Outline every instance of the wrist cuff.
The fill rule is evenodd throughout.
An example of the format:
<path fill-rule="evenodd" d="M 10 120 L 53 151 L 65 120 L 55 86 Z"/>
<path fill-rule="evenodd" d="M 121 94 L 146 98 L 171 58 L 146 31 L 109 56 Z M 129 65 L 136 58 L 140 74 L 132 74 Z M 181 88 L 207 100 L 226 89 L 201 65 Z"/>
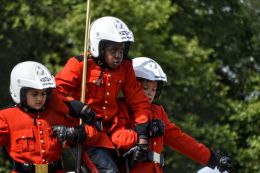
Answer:
<path fill-rule="evenodd" d="M 135 126 L 135 130 L 139 136 L 140 138 L 141 135 L 148 136 L 149 136 L 150 128 L 149 122 L 141 124 L 136 124 Z"/>

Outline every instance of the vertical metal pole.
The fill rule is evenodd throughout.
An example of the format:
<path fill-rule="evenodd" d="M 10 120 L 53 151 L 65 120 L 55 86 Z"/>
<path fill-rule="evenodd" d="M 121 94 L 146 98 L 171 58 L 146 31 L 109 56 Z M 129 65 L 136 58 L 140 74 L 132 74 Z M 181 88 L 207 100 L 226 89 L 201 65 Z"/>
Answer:
<path fill-rule="evenodd" d="M 85 103 L 85 90 L 86 86 L 87 68 L 87 59 L 88 55 L 89 41 L 89 37 L 90 19 L 90 14 L 91 7 L 90 9 L 91 4 L 91 0 L 87 0 L 86 16 L 85 31 L 84 49 L 84 61 L 82 77 L 81 97 L 81 102 Z M 76 161 L 75 166 L 76 164 L 76 168 L 75 172 L 77 173 L 80 173 L 81 167 L 81 160 L 82 146 L 81 144 L 77 144 L 76 149 Z M 80 118 L 80 125 L 82 124 L 82 120 Z"/>

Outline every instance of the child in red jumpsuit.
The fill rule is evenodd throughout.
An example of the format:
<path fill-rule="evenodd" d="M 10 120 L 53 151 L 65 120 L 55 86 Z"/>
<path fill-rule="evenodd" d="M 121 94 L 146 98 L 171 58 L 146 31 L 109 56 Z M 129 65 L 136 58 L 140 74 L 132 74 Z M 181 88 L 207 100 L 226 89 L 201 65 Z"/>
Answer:
<path fill-rule="evenodd" d="M 198 142 L 193 138 L 185 133 L 173 123 L 169 121 L 168 116 L 164 109 L 161 105 L 153 104 L 153 100 L 158 97 L 161 91 L 163 83 L 167 81 L 166 76 L 159 64 L 150 58 L 143 57 L 133 58 L 133 66 L 137 79 L 142 83 L 143 91 L 148 98 L 151 104 L 150 108 L 153 114 L 149 117 L 150 124 L 149 152 L 144 152 L 140 149 L 138 143 L 136 146 L 136 133 L 131 129 L 133 125 L 133 121 L 129 115 L 127 108 L 122 101 L 120 102 L 121 110 L 126 110 L 121 115 L 117 128 L 113 134 L 112 132 L 111 138 L 118 148 L 125 149 L 125 150 L 134 145 L 124 156 L 127 157 L 131 156 L 130 163 L 130 172 L 135 173 L 149 172 L 150 173 L 163 173 L 164 160 L 162 152 L 164 144 L 203 165 L 207 165 L 213 168 L 216 166 L 222 171 L 231 168 L 231 159 L 225 156 L 218 156 L 204 145 Z"/>
<path fill-rule="evenodd" d="M 90 29 L 90 48 L 87 61 L 86 96 L 85 103 L 89 108 L 96 113 L 98 121 L 101 127 L 101 131 L 97 134 L 95 139 L 88 142 L 84 147 L 86 147 L 88 154 L 101 173 L 117 173 L 118 171 L 114 156 L 115 152 L 115 148 L 108 135 L 113 129 L 113 121 L 118 121 L 117 119 L 119 108 L 116 100 L 120 93 L 123 93 L 127 106 L 132 110 L 135 123 L 135 129 L 138 135 L 138 140 L 139 142 L 147 145 L 148 131 L 148 115 L 150 114 L 149 101 L 143 93 L 140 83 L 136 81 L 131 61 L 127 59 L 130 43 L 134 41 L 134 38 L 132 33 L 124 22 L 117 18 L 108 16 L 99 18 L 92 23 Z M 70 97 L 72 99 L 79 100 L 81 95 L 82 72 L 83 66 L 83 56 L 79 55 L 69 59 L 64 67 L 56 76 L 57 89 L 63 94 Z"/>
<path fill-rule="evenodd" d="M 62 139 L 74 142 L 83 142 L 87 136 L 90 138 L 95 134 L 88 133 L 88 131 L 93 132 L 94 127 L 86 125 L 87 126 L 73 127 L 80 123 L 77 119 L 62 114 L 58 114 L 51 109 L 49 109 L 47 102 L 51 96 L 51 91 L 56 86 L 54 78 L 45 66 L 39 63 L 31 61 L 27 61 L 18 64 L 14 67 L 11 73 L 10 84 L 10 90 L 11 96 L 15 104 L 15 106 L 3 109 L 0 112 L 0 146 L 4 146 L 14 163 L 12 173 L 33 173 L 37 172 L 42 173 L 62 173 L 64 172 L 61 160 L 62 143 L 58 140 Z M 64 126 L 65 136 L 57 138 L 56 135 L 61 135 L 54 129 L 61 126 Z"/>

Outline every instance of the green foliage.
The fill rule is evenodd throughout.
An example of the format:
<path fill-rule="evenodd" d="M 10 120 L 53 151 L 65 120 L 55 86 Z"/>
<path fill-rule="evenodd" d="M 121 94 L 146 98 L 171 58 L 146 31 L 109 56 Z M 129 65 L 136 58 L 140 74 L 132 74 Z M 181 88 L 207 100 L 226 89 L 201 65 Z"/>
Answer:
<path fill-rule="evenodd" d="M 256 172 L 260 170 L 259 164 L 260 154 L 259 150 L 260 148 L 260 138 L 259 134 L 260 128 L 260 121 L 259 117 L 260 111 L 260 104 L 259 99 L 258 99 L 248 102 L 242 102 L 234 103 L 233 101 L 232 107 L 234 108 L 235 112 L 229 119 L 232 124 L 232 128 L 238 137 L 236 141 L 237 148 L 236 153 L 238 157 L 236 157 L 237 162 L 235 163 L 241 163 L 236 166 L 241 168 L 236 171 L 240 173 L 245 172 L 247 173 L 252 172 Z"/>
<path fill-rule="evenodd" d="M 0 10 L 1 12 L 0 19 L 1 23 L 0 32 L 0 51 L 1 71 L 0 78 L 4 81 L 8 81 L 1 85 L 0 90 L 3 98 L 0 104 L 2 106 L 6 106 L 6 103 L 10 102 L 8 93 L 9 75 L 13 66 L 19 62 L 27 60 L 33 60 L 42 62 L 45 55 L 50 54 L 46 57 L 50 65 L 56 65 L 56 64 L 64 54 L 67 54 L 66 48 L 67 46 L 67 39 L 63 36 L 64 32 L 61 32 L 59 28 L 63 30 L 61 23 L 66 13 L 70 11 L 69 7 L 70 3 L 64 4 L 60 2 L 46 1 L 25 1 L 25 0 L 17 2 L 5 0 L 1 2 Z"/>
<path fill-rule="evenodd" d="M 11 166 L 12 166 L 11 163 L 10 156 L 9 158 L 4 148 L 2 147 L 0 147 L 0 164 L 1 162 L 0 167 L 0 172 L 10 172 Z"/>
<path fill-rule="evenodd" d="M 234 172 L 243 173 L 259 172 L 260 155 L 259 116 L 260 106 L 259 102 L 260 84 L 260 53 L 259 49 L 260 43 L 260 15 L 259 10 L 260 2 L 255 0 L 241 1 L 232 0 L 214 1 L 202 0 L 198 1 L 190 0 L 174 1 L 166 0 L 97 0 L 92 2 L 92 21 L 106 15 L 120 17 L 134 33 L 135 41 L 131 46 L 129 57 L 145 56 L 153 58 L 160 63 L 168 77 L 168 81 L 158 102 L 164 105 L 172 121 L 193 137 L 209 146 L 213 150 L 219 149 L 225 153 L 230 153 L 234 160 Z M 6 106 L 10 104 L 10 99 L 8 94 L 9 76 L 12 67 L 19 62 L 27 60 L 34 60 L 42 62 L 55 74 L 64 64 L 70 56 L 82 53 L 84 48 L 85 17 L 86 1 L 80 0 L 68 0 L 56 1 L 52 0 L 36 1 L 23 0 L 19 1 L 12 1 L 2 0 L 0 8 L 0 52 L 1 70 L 0 77 L 4 82 L 0 87 L 1 99 L 0 106 Z M 199 168 L 198 164 L 167 148 L 165 149 L 166 163 L 165 172 L 181 172 L 186 173 L 194 172 Z M 0 171 L 10 169 L 11 165 L 4 151 L 0 156 Z"/>
<path fill-rule="evenodd" d="M 219 80 L 219 76 L 215 73 L 217 69 L 220 65 L 220 61 L 210 61 L 208 57 L 213 51 L 212 49 L 202 48 L 199 44 L 197 38 L 190 39 L 184 38 L 186 37 L 176 35 L 172 37 L 172 48 L 167 51 L 165 51 L 164 56 L 169 58 L 160 61 L 164 63 L 164 68 L 168 76 L 170 76 L 168 81 L 166 90 L 173 94 L 174 99 L 172 102 L 178 105 L 175 111 L 177 114 L 181 114 L 189 112 L 193 112 L 197 113 L 202 116 L 207 116 L 210 111 L 213 118 L 214 114 L 218 114 L 217 110 L 221 111 L 221 106 L 217 105 L 222 103 L 222 99 L 226 94 L 228 88 L 222 84 Z M 171 108 L 176 108 L 176 106 L 168 106 L 169 112 L 172 112 Z M 169 102 L 167 98 L 163 97 L 163 101 L 167 101 Z M 212 108 L 216 112 L 211 112 Z"/>

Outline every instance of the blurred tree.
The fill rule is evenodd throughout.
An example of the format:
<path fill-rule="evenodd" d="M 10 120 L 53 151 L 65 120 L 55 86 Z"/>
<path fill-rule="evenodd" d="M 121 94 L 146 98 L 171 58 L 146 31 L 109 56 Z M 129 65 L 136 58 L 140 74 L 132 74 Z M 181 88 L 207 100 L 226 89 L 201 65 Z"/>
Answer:
<path fill-rule="evenodd" d="M 50 0 L 46 1 L 28 1 L 24 0 L 18 2 L 5 0 L 1 1 L 0 12 L 1 27 L 0 28 L 0 44 L 1 78 L 4 82 L 0 87 L 2 97 L 0 105 L 5 106 L 10 101 L 8 92 L 7 92 L 9 84 L 9 75 L 13 67 L 19 62 L 27 60 L 33 60 L 42 62 L 45 61 L 54 65 L 59 63 L 61 56 L 66 53 L 67 39 L 63 36 L 63 32 L 59 31 L 61 27 L 61 22 L 65 15 L 65 14 L 69 12 L 71 4 L 65 1 L 54 2 Z"/>
<path fill-rule="evenodd" d="M 215 1 L 199 0 L 145 0 L 97 0 L 92 2 L 92 21 L 99 17 L 107 15 L 119 17 L 133 30 L 135 41 L 131 46 L 129 57 L 145 56 L 153 58 L 161 64 L 168 77 L 168 82 L 164 89 L 161 97 L 158 101 L 165 106 L 169 113 L 170 118 L 186 132 L 213 149 L 219 149 L 224 152 L 231 153 L 234 159 L 235 171 L 239 173 L 259 172 L 259 166 L 260 158 L 258 154 L 260 146 L 259 125 L 260 65 L 259 50 L 260 40 L 260 2 L 256 0 L 241 1 L 231 0 Z M 82 53 L 84 47 L 85 15 L 86 1 L 80 0 L 66 0 L 60 1 L 48 0 L 35 2 L 30 0 L 14 1 L 2 0 L 0 8 L 0 49 L 1 71 L 0 76 L 3 81 L 8 81 L 0 86 L 1 99 L 0 106 L 6 106 L 10 104 L 8 93 L 9 75 L 12 68 L 16 63 L 26 60 L 34 60 L 42 62 L 48 66 L 54 74 L 61 68 L 69 57 Z M 198 164 L 166 148 L 165 152 L 166 158 L 165 172 L 176 172 L 191 173 L 198 169 Z M 0 164 L 6 158 L 6 154 L 0 153 Z M 0 167 L 10 167 L 10 162 Z"/>

